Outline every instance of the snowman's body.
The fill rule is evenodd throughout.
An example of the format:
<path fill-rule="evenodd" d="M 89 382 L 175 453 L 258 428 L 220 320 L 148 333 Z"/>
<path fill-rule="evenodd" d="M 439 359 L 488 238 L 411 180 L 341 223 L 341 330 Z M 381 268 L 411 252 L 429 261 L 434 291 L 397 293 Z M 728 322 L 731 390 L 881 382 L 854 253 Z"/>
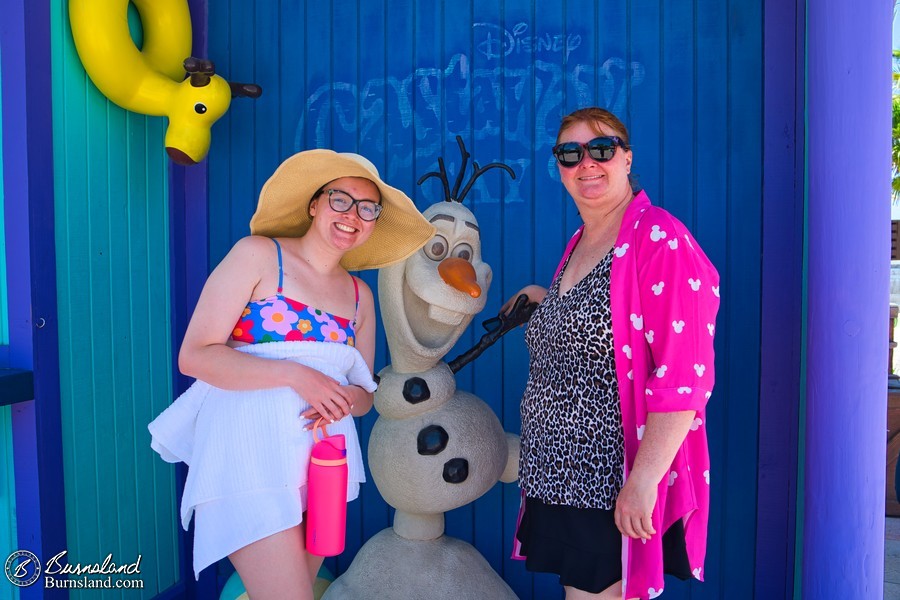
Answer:
<path fill-rule="evenodd" d="M 390 527 L 374 535 L 359 551 L 349 569 L 328 587 L 322 600 L 340 599 L 427 600 L 471 600 L 516 599 L 517 597 L 479 552 L 471 545 L 458 539 L 444 535 L 434 540 L 410 540 L 399 535 Z"/>
<path fill-rule="evenodd" d="M 368 459 L 374 481 L 385 500 L 396 509 L 393 527 L 381 531 L 362 547 L 348 570 L 329 587 L 324 599 L 515 599 L 516 595 L 471 544 L 444 535 L 444 512 L 471 503 L 499 481 L 515 481 L 518 462 L 518 437 L 505 433 L 495 414 L 479 397 L 457 389 L 454 375 L 442 359 L 483 306 L 491 279 L 491 268 L 481 260 L 478 224 L 470 211 L 457 202 L 443 202 L 431 206 L 423 213 L 439 230 L 431 242 L 405 262 L 380 270 L 378 295 L 393 363 L 382 371 L 374 405 L 379 414 L 369 438 Z"/>

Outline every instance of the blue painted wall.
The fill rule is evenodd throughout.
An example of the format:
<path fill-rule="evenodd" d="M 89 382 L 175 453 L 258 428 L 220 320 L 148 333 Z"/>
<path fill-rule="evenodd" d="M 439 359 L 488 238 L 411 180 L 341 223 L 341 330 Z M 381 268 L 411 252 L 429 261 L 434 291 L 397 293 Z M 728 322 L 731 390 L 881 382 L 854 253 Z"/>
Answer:
<path fill-rule="evenodd" d="M 2 172 L 3 164 L 2 144 L 0 144 L 0 345 L 7 345 L 9 341 L 8 306 L 7 293 L 6 254 L 4 215 L 4 189 Z M 0 139 L 2 139 L 2 102 L 0 102 Z M 2 98 L 2 73 L 0 73 L 0 98 Z M 0 361 L 0 367 L 6 366 L 3 361 Z M 3 356 L 5 362 L 5 353 Z"/>
<path fill-rule="evenodd" d="M 361 152 L 373 161 L 389 182 L 410 194 L 422 209 L 442 196 L 436 181 L 419 188 L 414 183 L 444 156 L 452 173 L 459 164 L 454 135 L 461 135 L 478 163 L 502 160 L 516 170 L 516 182 L 494 173 L 481 178 L 466 201 L 482 224 L 484 255 L 495 271 L 484 318 L 524 283 L 549 281 L 565 242 L 580 222 L 556 175 L 550 152 L 560 117 L 575 108 L 594 104 L 614 110 L 631 129 L 637 175 L 653 200 L 675 213 L 688 225 L 721 272 L 723 292 L 717 339 L 718 384 L 709 407 L 714 499 L 705 584 L 669 582 L 666 598 L 752 598 L 755 557 L 759 388 L 762 94 L 762 10 L 756 3 L 710 0 L 674 4 L 657 0 L 567 1 L 487 0 L 471 3 L 372 0 L 281 3 L 209 0 L 209 56 L 228 79 L 261 83 L 265 93 L 257 102 L 237 101 L 214 130 L 209 162 L 210 268 L 247 229 L 261 186 L 281 160 L 297 151 L 315 147 Z M 553 577 L 531 575 L 508 557 L 519 496 L 516 487 L 498 485 L 478 502 L 448 514 L 448 533 L 473 543 L 522 598 L 562 597 Z M 518 404 L 527 373 L 527 355 L 519 331 L 460 372 L 459 386 L 473 391 L 490 404 L 510 431 L 519 431 Z M 347 552 L 331 564 L 340 573 L 366 539 L 389 524 L 389 511 L 370 482 L 350 509 Z M 383 337 L 376 358 L 376 370 L 389 362 Z M 359 423 L 364 448 L 374 414 Z M 473 332 L 459 342 L 458 351 L 473 344 Z M 374 287 L 375 273 L 363 274 Z"/>
<path fill-rule="evenodd" d="M 0 557 L 6 557 L 17 548 L 16 506 L 13 447 L 13 432 L 11 406 L 0 407 Z M 0 346 L 9 344 L 7 299 L 4 200 L 2 145 L 0 143 Z M 2 582 L 2 589 L 14 599 L 19 597 L 17 588 Z M 7 353 L 3 350 L 0 354 L 0 368 L 6 367 Z M 0 100 L 0 139 L 2 139 L 2 100 Z M 2 73 L 0 73 L 0 98 L 2 98 Z"/>

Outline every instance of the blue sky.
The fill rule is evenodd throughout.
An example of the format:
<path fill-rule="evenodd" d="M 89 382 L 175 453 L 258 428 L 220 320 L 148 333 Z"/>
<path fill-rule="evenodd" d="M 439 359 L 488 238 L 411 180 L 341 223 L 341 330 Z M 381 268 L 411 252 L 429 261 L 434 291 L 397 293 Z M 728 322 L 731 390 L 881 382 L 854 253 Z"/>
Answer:
<path fill-rule="evenodd" d="M 893 22 L 893 33 L 892 37 L 893 41 L 893 48 L 896 49 L 900 48 L 900 18 L 897 18 L 897 11 L 895 10 Z"/>

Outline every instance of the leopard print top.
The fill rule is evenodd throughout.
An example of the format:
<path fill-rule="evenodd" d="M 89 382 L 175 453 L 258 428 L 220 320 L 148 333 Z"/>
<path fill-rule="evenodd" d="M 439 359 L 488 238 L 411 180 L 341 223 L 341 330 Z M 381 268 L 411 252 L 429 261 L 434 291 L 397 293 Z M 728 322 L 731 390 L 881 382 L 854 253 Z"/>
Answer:
<path fill-rule="evenodd" d="M 528 323 L 525 338 L 530 354 L 529 378 L 521 405 L 522 430 L 519 482 L 526 495 L 548 503 L 584 508 L 612 509 L 622 485 L 624 458 L 624 439 L 615 368 L 610 299 L 610 277 L 612 257 L 611 251 L 595 268 L 563 296 L 559 297 L 559 286 L 567 261 Z"/>

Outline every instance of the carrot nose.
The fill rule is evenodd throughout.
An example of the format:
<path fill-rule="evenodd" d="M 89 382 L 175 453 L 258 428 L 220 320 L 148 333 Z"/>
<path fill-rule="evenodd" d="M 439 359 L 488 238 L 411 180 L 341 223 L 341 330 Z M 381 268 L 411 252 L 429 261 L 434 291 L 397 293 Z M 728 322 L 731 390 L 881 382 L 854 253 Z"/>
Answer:
<path fill-rule="evenodd" d="M 438 267 L 438 272 L 445 283 L 458 290 L 466 293 L 475 298 L 481 297 L 481 289 L 477 282 L 476 272 L 470 262 L 460 258 L 451 257 L 443 260 Z"/>

